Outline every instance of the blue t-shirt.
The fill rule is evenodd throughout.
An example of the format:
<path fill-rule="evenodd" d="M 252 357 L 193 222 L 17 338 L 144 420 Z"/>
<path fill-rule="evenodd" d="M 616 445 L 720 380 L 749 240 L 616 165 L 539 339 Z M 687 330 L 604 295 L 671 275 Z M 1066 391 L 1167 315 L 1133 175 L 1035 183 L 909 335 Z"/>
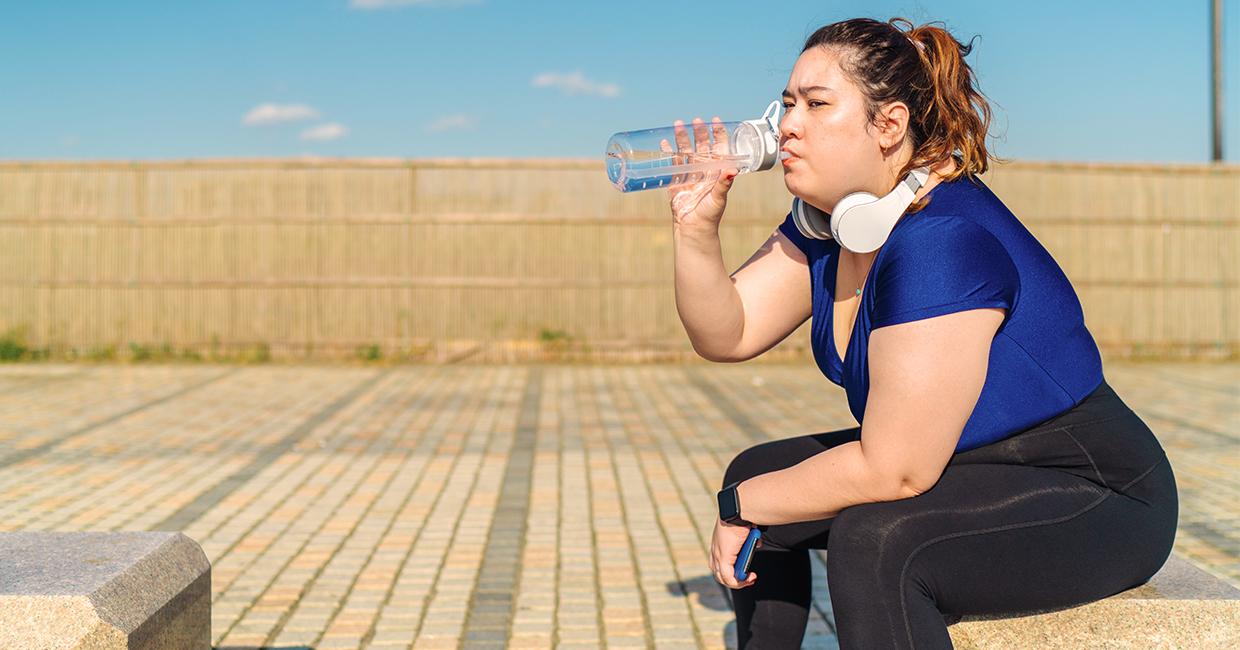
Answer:
<path fill-rule="evenodd" d="M 812 288 L 811 345 L 816 363 L 830 381 L 845 388 L 851 412 L 860 424 L 864 416 L 869 384 L 867 353 L 869 334 L 876 328 L 977 308 L 1006 307 L 1005 318 L 991 344 L 987 374 L 980 397 L 963 430 L 956 451 L 964 451 L 1008 437 L 1074 407 L 1102 382 L 1101 356 L 1085 324 L 1081 305 L 1070 281 L 1049 253 L 979 178 L 961 177 L 951 182 L 941 182 L 929 191 L 930 203 L 920 211 L 902 216 L 877 254 L 866 280 L 844 361 L 836 350 L 832 331 L 833 299 L 840 246 L 833 240 L 814 240 L 801 235 L 789 214 L 779 229 L 807 256 Z"/>

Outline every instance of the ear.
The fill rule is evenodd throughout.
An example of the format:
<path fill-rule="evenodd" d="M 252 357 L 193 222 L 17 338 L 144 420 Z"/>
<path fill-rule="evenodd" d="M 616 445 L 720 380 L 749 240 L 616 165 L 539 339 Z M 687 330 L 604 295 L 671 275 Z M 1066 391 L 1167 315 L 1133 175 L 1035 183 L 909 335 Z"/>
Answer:
<path fill-rule="evenodd" d="M 876 117 L 876 128 L 878 132 L 878 141 L 881 147 L 885 150 L 899 145 L 904 139 L 909 126 L 910 112 L 908 107 L 903 101 L 893 101 L 883 106 Z"/>

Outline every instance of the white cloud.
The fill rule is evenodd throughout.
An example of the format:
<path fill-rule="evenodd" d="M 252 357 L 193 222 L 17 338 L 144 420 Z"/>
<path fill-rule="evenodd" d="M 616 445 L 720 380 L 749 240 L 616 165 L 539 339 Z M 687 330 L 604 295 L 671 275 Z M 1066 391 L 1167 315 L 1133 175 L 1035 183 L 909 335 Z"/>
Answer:
<path fill-rule="evenodd" d="M 480 4 L 482 0 L 350 0 L 350 8 L 368 10 L 383 9 L 410 6 L 454 6 Z"/>
<path fill-rule="evenodd" d="M 539 74 L 531 80 L 532 87 L 551 87 L 558 88 L 564 93 L 570 95 L 584 94 L 611 97 L 619 95 L 621 90 L 619 85 L 612 83 L 602 83 L 587 79 L 580 71 L 566 74 L 550 72 Z"/>
<path fill-rule="evenodd" d="M 461 114 L 455 114 L 443 117 L 427 125 L 426 130 L 432 132 L 440 132 L 454 130 L 460 130 L 473 128 L 476 123 L 472 117 Z"/>
<path fill-rule="evenodd" d="M 306 141 L 329 141 L 339 139 L 348 133 L 348 129 L 344 125 L 337 123 L 325 123 L 305 130 L 301 133 L 300 139 Z"/>
<path fill-rule="evenodd" d="M 253 107 L 243 118 L 242 123 L 247 126 L 253 126 L 277 124 L 315 118 L 319 117 L 319 112 L 312 107 L 300 104 L 288 104 L 284 105 L 271 103 L 266 103 Z"/>

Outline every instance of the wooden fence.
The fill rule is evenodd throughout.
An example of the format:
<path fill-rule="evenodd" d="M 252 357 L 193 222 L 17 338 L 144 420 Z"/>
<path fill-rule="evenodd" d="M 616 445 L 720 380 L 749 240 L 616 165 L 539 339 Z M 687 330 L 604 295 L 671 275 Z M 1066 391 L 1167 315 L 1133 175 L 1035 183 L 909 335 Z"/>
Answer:
<path fill-rule="evenodd" d="M 546 358 L 594 360 L 690 359 L 694 357 L 674 307 L 670 214 L 663 191 L 620 194 L 607 183 L 601 161 L 523 159 L 197 161 L 122 163 L 0 163 L 0 329 L 55 358 L 251 354 L 264 358 L 353 358 L 498 361 Z M 1240 166 L 1091 164 L 1016 162 L 989 171 L 984 179 L 1057 259 L 1082 297 L 1088 326 L 1108 357 L 1240 359 Z M 778 171 L 737 179 L 721 231 L 727 268 L 736 269 L 783 219 L 791 200 Z M 804 326 L 763 358 L 782 359 L 808 357 L 808 326 Z"/>

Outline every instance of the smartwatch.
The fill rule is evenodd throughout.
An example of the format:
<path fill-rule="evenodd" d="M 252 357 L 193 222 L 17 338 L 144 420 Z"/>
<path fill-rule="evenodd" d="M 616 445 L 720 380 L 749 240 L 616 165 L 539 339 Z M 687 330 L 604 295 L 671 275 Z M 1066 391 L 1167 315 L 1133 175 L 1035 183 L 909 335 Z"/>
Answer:
<path fill-rule="evenodd" d="M 739 526 L 753 527 L 753 524 L 741 518 L 740 507 L 737 486 L 741 481 L 737 481 L 721 489 L 717 495 L 719 511 L 719 518 L 726 523 Z"/>

